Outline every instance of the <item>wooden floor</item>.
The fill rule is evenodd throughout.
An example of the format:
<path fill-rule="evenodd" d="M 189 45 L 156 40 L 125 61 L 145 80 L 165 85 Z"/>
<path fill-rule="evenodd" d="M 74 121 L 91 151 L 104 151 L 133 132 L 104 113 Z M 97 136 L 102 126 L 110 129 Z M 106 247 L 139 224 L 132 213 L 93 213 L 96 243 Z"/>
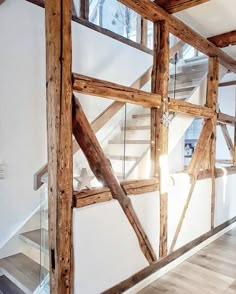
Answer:
<path fill-rule="evenodd" d="M 190 293 L 197 294 L 236 294 L 236 228 L 235 228 L 218 239 L 181 264 L 173 270 L 139 292 L 139 294 L 175 293 L 184 294 Z"/>

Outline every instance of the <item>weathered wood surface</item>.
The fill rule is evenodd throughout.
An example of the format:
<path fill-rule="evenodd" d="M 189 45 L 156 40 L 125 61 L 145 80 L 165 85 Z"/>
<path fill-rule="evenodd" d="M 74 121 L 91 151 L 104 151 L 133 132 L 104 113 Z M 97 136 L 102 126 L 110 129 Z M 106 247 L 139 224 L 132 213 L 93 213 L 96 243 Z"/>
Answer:
<path fill-rule="evenodd" d="M 73 86 L 74 90 L 80 93 L 111 99 L 116 101 L 125 102 L 146 107 L 161 107 L 161 95 L 150 93 L 132 88 L 109 82 L 74 73 L 73 76 Z M 208 118 L 212 118 L 214 116 L 214 112 L 209 108 L 202 106 L 197 105 L 180 100 L 169 98 L 169 110 L 175 112 L 186 114 L 198 117 Z"/>
<path fill-rule="evenodd" d="M 49 224 L 50 281 L 50 293 L 61 294 L 73 293 L 73 260 L 72 253 L 73 249 L 72 236 L 72 202 L 73 198 L 72 139 L 72 82 L 71 78 L 72 64 L 71 20 L 71 0 L 45 0 L 46 47 L 46 77 L 47 99 L 47 126 L 48 148 L 48 176 Z"/>
<path fill-rule="evenodd" d="M 231 138 L 226 125 L 222 124 L 220 126 L 225 140 L 229 151 L 232 159 L 234 158 L 234 146 Z"/>
<path fill-rule="evenodd" d="M 218 226 L 197 238 L 192 241 L 191 241 L 174 252 L 161 259 L 149 266 L 145 268 L 128 278 L 120 283 L 105 291 L 101 293 L 103 294 L 115 294 L 122 293 L 131 288 L 149 276 L 170 263 L 182 255 L 186 253 L 212 236 L 216 234 L 228 226 L 236 222 L 236 217 L 235 217 Z"/>
<path fill-rule="evenodd" d="M 148 0 L 142 0 L 141 2 L 138 0 L 118 0 L 122 3 L 137 12 L 137 13 L 151 21 L 155 22 L 159 20 L 166 20 L 168 23 L 170 28 L 170 32 L 185 42 L 192 46 L 206 55 L 211 56 L 218 56 L 221 64 L 231 71 L 236 72 L 236 61 L 230 56 L 192 29 L 183 22 L 177 18 L 167 12 L 162 8 L 156 4 Z"/>
<path fill-rule="evenodd" d="M 210 1 L 208 0 L 155 0 L 154 2 L 158 5 L 165 9 L 168 13 L 172 14 L 178 12 L 204 3 Z"/>
<path fill-rule="evenodd" d="M 191 183 L 190 188 L 184 207 L 182 211 L 181 216 L 176 229 L 170 248 L 169 253 L 173 252 L 180 232 L 182 227 L 183 223 L 189 204 L 191 200 L 200 169 L 203 160 L 206 153 L 207 147 L 208 144 L 212 134 L 212 122 L 211 120 L 207 120 L 204 125 L 198 141 L 194 152 L 188 168 L 187 172 L 191 177 Z"/>
<path fill-rule="evenodd" d="M 91 169 L 99 181 L 100 181 L 111 190 L 112 195 L 114 199 L 117 199 L 134 230 L 136 234 L 142 251 L 145 256 L 150 264 L 156 260 L 156 256 L 154 251 L 137 217 L 130 200 L 125 193 L 121 186 L 112 169 L 111 165 L 109 161 L 105 156 L 89 123 L 85 115 L 79 102 L 74 98 L 73 101 L 73 118 L 72 122 L 73 132 L 74 136 L 87 159 Z"/>
<path fill-rule="evenodd" d="M 223 124 L 228 124 L 234 126 L 235 126 L 236 121 L 236 117 L 222 113 L 220 112 L 219 114 L 218 112 L 217 121 Z"/>
<path fill-rule="evenodd" d="M 227 47 L 230 45 L 236 45 L 236 30 L 232 31 L 218 35 L 208 38 L 209 41 L 213 43 L 218 47 L 222 48 Z"/>
<path fill-rule="evenodd" d="M 154 47 L 152 77 L 152 93 L 162 96 L 160 108 L 151 108 L 151 154 L 152 176 L 157 177 L 159 176 L 159 181 L 160 185 L 159 189 L 160 201 L 160 234 L 159 255 L 162 257 L 167 254 L 167 223 L 168 215 L 167 217 L 168 210 L 167 206 L 168 200 L 168 195 L 164 188 L 164 184 L 167 175 L 163 173 L 163 167 L 160 166 L 160 158 L 164 156 L 168 156 L 168 127 L 164 125 L 161 120 L 163 115 L 166 110 L 165 108 L 168 97 L 169 66 L 169 31 L 168 24 L 164 21 L 161 21 L 154 23 L 154 34 L 153 41 Z"/>
<path fill-rule="evenodd" d="M 211 228 L 215 227 L 214 226 L 215 212 L 215 177 L 216 143 L 216 136 L 217 132 L 216 130 L 217 118 L 216 107 L 218 100 L 218 94 L 219 72 L 219 62 L 217 57 L 210 57 L 208 63 L 207 89 L 206 102 L 206 106 L 210 108 L 215 112 L 215 116 L 212 119 L 212 136 L 210 142 L 208 151 L 209 153 L 209 161 L 211 173 L 212 183 L 211 181 L 212 186 L 211 197 Z"/>
<path fill-rule="evenodd" d="M 113 199 L 111 194 L 110 189 L 105 187 L 106 188 L 101 188 L 87 189 L 80 191 L 76 192 L 75 190 L 74 195 L 74 207 L 78 208 L 81 207 L 91 205 L 97 203 L 109 201 Z M 159 183 L 157 179 L 149 179 L 145 180 L 132 180 L 121 182 L 121 186 L 127 195 L 136 195 L 143 194 L 151 192 L 158 191 L 159 187 Z"/>

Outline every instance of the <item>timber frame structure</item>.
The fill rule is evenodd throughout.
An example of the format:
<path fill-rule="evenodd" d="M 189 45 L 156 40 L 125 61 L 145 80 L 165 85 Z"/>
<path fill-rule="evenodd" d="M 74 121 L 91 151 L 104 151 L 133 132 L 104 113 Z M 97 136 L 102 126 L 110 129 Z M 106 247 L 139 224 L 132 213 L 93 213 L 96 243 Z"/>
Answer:
<path fill-rule="evenodd" d="M 141 91 L 139 86 L 128 87 L 82 75 L 78 73 L 72 73 L 72 45 L 71 36 L 72 0 L 45 0 L 46 30 L 46 52 L 47 70 L 46 74 L 47 88 L 48 171 L 49 179 L 48 189 L 49 193 L 49 242 L 50 264 L 50 285 L 51 293 L 59 294 L 73 293 L 74 269 L 73 270 L 72 213 L 73 207 L 80 207 L 116 199 L 119 203 L 135 232 L 142 251 L 150 265 L 130 278 L 103 293 L 121 293 L 203 241 L 236 220 L 233 219 L 218 227 L 214 227 L 215 193 L 215 178 L 222 175 L 222 171 L 215 168 L 216 124 L 220 124 L 232 156 L 232 163 L 236 164 L 236 152 L 235 143 L 230 140 L 227 128 L 227 124 L 235 126 L 236 118 L 222 113 L 217 113 L 217 99 L 219 72 L 219 62 L 230 71 L 236 72 L 236 62 L 214 44 L 201 36 L 161 7 L 155 3 L 148 0 L 118 0 L 140 14 L 143 28 L 147 19 L 154 22 L 154 38 L 153 65 L 151 78 L 152 84 L 152 93 Z M 90 125 L 78 100 L 73 96 L 73 91 L 114 100 L 115 108 L 120 109 L 126 102 L 151 108 L 151 138 L 152 179 L 132 181 L 119 182 L 95 135 L 102 123 L 97 121 Z M 168 126 L 164 125 L 161 119 L 167 102 L 171 112 L 181 113 L 204 119 L 204 125 L 193 156 L 186 172 L 191 178 L 190 190 L 173 239 L 169 251 L 167 247 L 167 200 L 168 194 L 163 184 L 165 176 L 159 161 L 161 156 L 168 154 Z M 169 33 L 173 34 L 205 54 L 209 56 L 206 106 L 201 106 L 168 97 L 169 58 L 171 54 L 169 47 Z M 197 180 L 210 177 L 212 181 L 211 210 L 211 231 L 175 251 L 175 247 Z M 128 195 L 142 193 L 159 190 L 160 196 L 160 259 L 158 259 L 152 246 L 136 214 Z M 78 151 L 78 146 L 72 141 L 72 133 L 86 157 L 92 171 L 99 181 L 103 183 L 105 187 L 75 192 L 72 183 L 73 177 L 72 173 L 73 147 Z M 81 18 L 88 19 L 88 1 L 84 0 L 81 6 Z M 228 174 L 236 172 L 236 166 L 227 168 Z M 146 40 L 143 35 L 140 40 Z"/>

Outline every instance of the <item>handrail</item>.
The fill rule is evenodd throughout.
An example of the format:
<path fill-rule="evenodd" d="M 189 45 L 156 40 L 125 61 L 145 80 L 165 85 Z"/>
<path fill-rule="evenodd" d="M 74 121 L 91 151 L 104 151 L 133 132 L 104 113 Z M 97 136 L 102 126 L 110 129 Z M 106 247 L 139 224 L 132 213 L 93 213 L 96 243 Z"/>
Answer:
<path fill-rule="evenodd" d="M 125 102 L 123 102 L 115 101 L 98 116 L 91 124 L 92 129 L 95 133 L 99 131 L 117 112 L 125 105 Z M 151 79 L 152 67 L 150 67 L 147 71 L 142 74 L 136 81 L 132 83 L 131 87 L 135 89 L 140 89 Z M 44 166 L 37 171 L 34 175 L 34 189 L 35 191 L 39 189 L 43 184 L 42 179 L 43 175 L 47 173 L 48 168 L 48 164 L 45 164 Z M 173 46 L 170 50 L 170 59 L 174 57 L 174 55 L 186 44 L 182 41 L 179 41 L 178 43 Z M 73 154 L 80 150 L 78 144 L 74 139 L 73 144 Z"/>

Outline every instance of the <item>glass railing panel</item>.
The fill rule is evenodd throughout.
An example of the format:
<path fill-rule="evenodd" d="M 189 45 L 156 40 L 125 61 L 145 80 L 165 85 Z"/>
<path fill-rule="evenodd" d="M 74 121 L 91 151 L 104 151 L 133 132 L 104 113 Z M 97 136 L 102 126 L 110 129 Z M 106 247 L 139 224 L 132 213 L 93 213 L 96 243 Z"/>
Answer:
<path fill-rule="evenodd" d="M 49 278 L 49 244 L 48 239 L 49 241 L 48 234 L 49 229 L 48 226 L 48 183 L 47 185 L 48 179 L 47 174 L 44 176 L 42 180 L 44 183 L 40 190 L 41 205 L 40 206 L 40 244 L 40 263 L 41 267 L 40 276 L 40 287 L 44 294 L 45 293 L 50 293 Z"/>
<path fill-rule="evenodd" d="M 202 85 L 201 91 L 206 91 L 203 81 L 207 75 L 208 65 L 208 57 L 195 50 L 196 49 L 172 35 L 170 35 L 170 53 L 169 76 L 169 97 L 188 101 L 199 86 Z M 202 92 L 203 99 L 199 100 L 196 96 L 191 102 L 195 104 L 199 104 L 203 105 L 206 96 L 206 92 Z"/>

